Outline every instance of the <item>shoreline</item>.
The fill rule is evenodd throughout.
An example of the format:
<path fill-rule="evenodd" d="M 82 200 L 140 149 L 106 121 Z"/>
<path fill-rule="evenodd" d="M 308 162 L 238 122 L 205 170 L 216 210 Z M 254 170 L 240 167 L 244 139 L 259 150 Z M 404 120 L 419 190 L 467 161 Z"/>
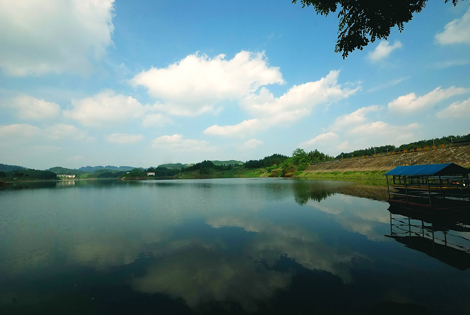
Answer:
<path fill-rule="evenodd" d="M 251 176 L 243 176 L 243 174 L 238 174 L 234 176 L 229 176 L 235 174 L 226 174 L 222 173 L 212 174 L 206 174 L 202 175 L 193 173 L 180 176 L 165 178 L 145 178 L 143 177 L 119 179 L 117 180 L 127 181 L 150 180 L 172 180 L 199 179 L 201 180 L 206 179 L 239 178 L 279 178 L 294 179 L 317 180 L 345 181 L 370 186 L 382 186 L 386 187 L 386 181 L 383 175 L 386 171 L 372 171 L 322 172 L 316 172 L 316 173 L 305 171 L 293 176 L 269 176 L 270 172 L 259 172 L 259 168 L 257 173 L 251 172 L 248 174 Z"/>
<path fill-rule="evenodd" d="M 361 180 L 356 179 L 356 180 L 340 178 L 315 178 L 303 176 L 304 177 L 272 177 L 270 178 L 298 181 L 334 181 L 341 182 L 339 181 L 351 183 L 332 189 L 337 193 L 363 198 L 371 199 L 386 202 L 388 199 L 388 192 L 384 181 L 377 182 L 377 180 L 373 181 Z M 83 181 L 112 181 L 114 180 L 119 181 L 121 180 L 112 178 L 110 179 L 94 179 L 58 180 L 44 180 L 16 181 L 12 183 L 0 182 L 0 190 L 16 184 L 33 183 L 53 183 Z M 193 179 L 202 180 L 225 179 L 232 179 L 243 178 L 241 177 L 208 177 L 204 178 L 174 178 L 156 179 L 152 178 L 142 179 L 127 179 L 123 181 L 135 182 L 145 180 L 195 180 Z M 259 177 L 243 177 L 246 178 L 262 178 L 266 179 L 266 177 L 257 176 Z"/>

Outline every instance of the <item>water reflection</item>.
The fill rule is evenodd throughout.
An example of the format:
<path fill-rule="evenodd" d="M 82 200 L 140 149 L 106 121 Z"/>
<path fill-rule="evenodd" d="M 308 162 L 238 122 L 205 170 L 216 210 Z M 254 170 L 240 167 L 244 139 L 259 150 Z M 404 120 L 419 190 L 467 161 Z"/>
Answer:
<path fill-rule="evenodd" d="M 274 267 L 283 256 L 288 257 L 294 260 L 305 268 L 312 270 L 321 270 L 329 272 L 339 277 L 346 283 L 351 283 L 351 276 L 349 272 L 349 268 L 354 258 L 358 259 L 360 255 L 349 250 L 329 246 L 314 232 L 297 226 L 283 225 L 279 225 L 266 220 L 260 220 L 246 219 L 234 217 L 221 217 L 209 219 L 207 223 L 215 228 L 220 228 L 226 226 L 241 228 L 248 232 L 255 232 L 257 233 L 246 249 L 246 255 L 256 258 L 257 261 L 264 261 L 270 267 Z"/>
<path fill-rule="evenodd" d="M 337 189 L 340 185 L 336 182 L 322 181 L 295 181 L 292 186 L 294 193 L 295 200 L 298 204 L 302 205 L 306 204 L 310 200 L 314 200 L 318 202 L 330 196 L 335 194 Z M 347 183 L 342 184 L 347 186 Z"/>
<path fill-rule="evenodd" d="M 50 314 L 70 313 L 68 308 L 71 304 L 76 313 L 210 313 L 214 314 L 248 312 L 258 314 L 339 313 L 373 313 L 383 302 L 424 305 L 431 310 L 446 309 L 448 313 L 463 313 L 469 305 L 461 298 L 470 283 L 468 274 L 413 253 L 392 238 L 383 236 L 390 233 L 390 216 L 387 203 L 355 197 L 366 194 L 380 195 L 381 190 L 363 190 L 349 183 L 268 179 L 231 180 L 122 182 L 116 181 L 77 181 L 74 186 L 58 186 L 33 190 L 31 186 L 0 191 L 1 210 L 0 235 L 0 314 L 31 313 L 38 309 Z M 439 284 L 447 290 L 440 295 L 436 293 L 421 294 L 422 290 Z M 404 290 L 403 281 L 422 279 L 407 284 Z"/>
<path fill-rule="evenodd" d="M 231 301 L 239 304 L 246 310 L 254 310 L 256 306 L 256 301 L 270 298 L 278 289 L 285 288 L 290 284 L 291 274 L 268 269 L 257 261 L 241 255 L 233 255 L 213 244 L 195 242 L 183 248 L 175 249 L 158 259 L 149 266 L 145 276 L 137 278 L 132 284 L 133 288 L 138 291 L 148 293 L 164 292 L 172 297 L 182 298 L 191 308 L 205 303 Z"/>
<path fill-rule="evenodd" d="M 76 182 L 75 180 L 60 180 L 62 181 L 57 181 L 56 184 L 57 187 L 64 187 L 71 186 L 75 186 Z"/>
<path fill-rule="evenodd" d="M 383 203 L 377 201 L 373 201 L 365 199 L 361 199 L 347 195 L 339 195 L 334 198 L 330 198 L 321 202 L 313 200 L 308 201 L 306 205 L 313 207 L 318 210 L 332 215 L 332 218 L 346 230 L 366 236 L 369 240 L 380 241 L 384 240 L 382 232 L 378 227 L 379 227 L 378 223 L 389 223 L 389 214 L 385 211 L 379 211 L 377 210 L 383 207 Z"/>
<path fill-rule="evenodd" d="M 449 216 L 439 216 L 433 213 L 419 212 L 401 208 L 394 207 L 390 209 L 390 234 L 388 236 L 403 244 L 408 248 L 422 252 L 447 264 L 457 269 L 464 270 L 470 268 L 470 223 L 464 223 L 466 218 L 460 218 L 460 220 L 450 219 Z"/>

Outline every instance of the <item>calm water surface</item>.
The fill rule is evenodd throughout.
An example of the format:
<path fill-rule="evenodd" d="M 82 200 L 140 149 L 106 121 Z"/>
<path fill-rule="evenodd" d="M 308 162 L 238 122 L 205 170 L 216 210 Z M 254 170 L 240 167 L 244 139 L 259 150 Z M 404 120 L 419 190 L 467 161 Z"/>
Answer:
<path fill-rule="evenodd" d="M 0 314 L 340 314 L 381 314 L 385 312 L 407 314 L 470 314 L 469 231 L 463 226 L 454 229 L 431 229 L 429 223 L 390 213 L 388 203 L 344 194 L 352 184 L 339 182 L 272 179 L 217 179 L 205 180 L 121 182 L 115 181 L 71 181 L 25 184 L 18 184 L 0 191 Z M 443 250 L 444 244 L 452 249 Z"/>

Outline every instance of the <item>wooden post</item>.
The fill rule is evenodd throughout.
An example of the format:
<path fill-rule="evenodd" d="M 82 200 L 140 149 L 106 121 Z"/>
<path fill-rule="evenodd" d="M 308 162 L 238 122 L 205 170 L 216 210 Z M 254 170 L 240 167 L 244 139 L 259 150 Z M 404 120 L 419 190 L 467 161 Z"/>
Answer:
<path fill-rule="evenodd" d="M 421 190 L 420 187 L 421 177 L 418 177 L 418 191 L 421 202 L 422 200 Z"/>
<path fill-rule="evenodd" d="M 389 195 L 389 199 L 391 199 L 390 194 L 389 183 L 388 179 L 388 175 L 386 175 L 387 184 L 388 194 Z"/>
<path fill-rule="evenodd" d="M 467 184 L 466 182 L 468 192 L 469 200 L 470 203 L 470 185 L 468 173 L 467 174 Z"/>
<path fill-rule="evenodd" d="M 440 191 L 443 199 L 445 199 L 444 192 L 443 194 L 442 181 L 441 176 L 439 176 L 440 187 Z"/>
<path fill-rule="evenodd" d="M 432 205 L 430 187 L 429 180 L 429 176 L 426 176 L 426 178 L 428 189 L 429 204 L 430 206 Z"/>
<path fill-rule="evenodd" d="M 435 244 L 434 240 L 435 242 L 434 231 L 434 227 L 433 225 L 431 226 L 432 230 L 432 246 L 433 254 L 435 254 Z"/>
<path fill-rule="evenodd" d="M 407 183 L 407 176 L 404 176 L 405 190 L 405 194 L 406 202 L 408 202 L 408 198 Z"/>
<path fill-rule="evenodd" d="M 408 217 L 409 231 L 409 236 L 411 242 L 411 226 L 410 217 Z"/>

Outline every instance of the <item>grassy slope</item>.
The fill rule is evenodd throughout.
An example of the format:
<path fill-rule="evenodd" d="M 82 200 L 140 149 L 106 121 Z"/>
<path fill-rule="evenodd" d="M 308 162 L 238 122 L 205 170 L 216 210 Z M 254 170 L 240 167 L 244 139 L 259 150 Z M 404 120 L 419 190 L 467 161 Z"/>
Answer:
<path fill-rule="evenodd" d="M 211 162 L 215 165 L 242 165 L 243 163 L 243 162 L 235 160 L 211 160 Z"/>
<path fill-rule="evenodd" d="M 386 185 L 385 179 L 383 175 L 386 171 L 348 171 L 344 172 L 318 172 L 314 173 L 310 172 L 306 172 L 292 173 L 290 177 L 305 179 L 332 180 L 352 181 L 375 186 L 381 186 Z M 242 178 L 265 177 L 277 177 L 281 171 L 280 169 L 275 169 L 268 173 L 265 168 L 253 169 L 247 169 L 243 167 L 238 167 L 228 171 L 213 171 L 208 174 L 200 174 L 199 171 L 189 172 L 176 175 L 175 178 L 180 179 L 194 179 L 217 178 Z"/>
<path fill-rule="evenodd" d="M 421 164 L 430 164 L 446 162 L 452 162 L 465 167 L 470 167 L 470 146 L 457 147 L 420 152 L 411 153 L 374 158 L 351 160 L 347 160 L 336 162 L 311 165 L 302 173 L 295 175 L 295 177 L 315 179 L 341 180 L 354 181 L 375 185 L 386 186 L 386 180 L 383 174 L 397 166 Z"/>
<path fill-rule="evenodd" d="M 231 170 L 223 171 L 212 170 L 207 174 L 200 174 L 199 171 L 187 172 L 181 174 L 177 174 L 174 178 L 181 179 L 192 179 L 215 178 L 246 178 L 261 177 L 266 172 L 265 169 L 247 169 L 241 166 L 239 167 L 235 167 Z"/>
<path fill-rule="evenodd" d="M 424 164 L 454 163 L 466 167 L 470 167 L 470 146 L 460 146 L 462 147 L 457 147 L 427 151 L 402 154 L 392 155 L 383 157 L 348 160 L 339 161 L 328 163 L 311 165 L 305 170 L 313 173 L 320 172 L 328 172 L 337 171 L 341 172 L 350 171 L 369 171 L 378 170 L 387 171 L 392 169 L 397 166 Z"/>
<path fill-rule="evenodd" d="M 385 180 L 384 175 L 387 171 L 382 171 L 376 170 L 378 171 L 347 171 L 343 172 L 339 171 L 325 172 L 304 172 L 294 177 L 307 178 L 330 179 L 339 179 L 362 180 Z"/>
<path fill-rule="evenodd" d="M 309 179 L 332 180 L 339 180 L 359 182 L 364 184 L 376 186 L 386 186 L 386 181 L 385 176 L 382 175 L 386 173 L 386 171 L 347 171 L 343 172 L 338 171 L 334 171 L 330 172 L 303 172 L 293 177 Z"/>

